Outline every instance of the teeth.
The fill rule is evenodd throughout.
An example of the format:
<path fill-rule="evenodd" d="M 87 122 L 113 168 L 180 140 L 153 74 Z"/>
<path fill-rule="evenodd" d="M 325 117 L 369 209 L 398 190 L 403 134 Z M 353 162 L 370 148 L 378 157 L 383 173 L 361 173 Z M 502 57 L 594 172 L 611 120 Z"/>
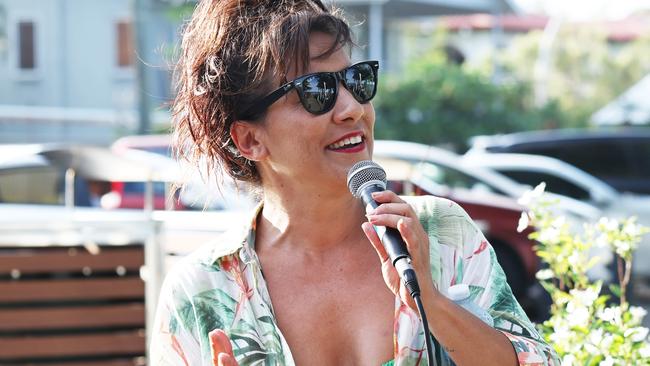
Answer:
<path fill-rule="evenodd" d="M 357 144 L 362 142 L 362 137 L 358 135 L 348 138 L 346 138 L 330 145 L 328 147 L 332 149 L 337 149 L 349 145 Z"/>

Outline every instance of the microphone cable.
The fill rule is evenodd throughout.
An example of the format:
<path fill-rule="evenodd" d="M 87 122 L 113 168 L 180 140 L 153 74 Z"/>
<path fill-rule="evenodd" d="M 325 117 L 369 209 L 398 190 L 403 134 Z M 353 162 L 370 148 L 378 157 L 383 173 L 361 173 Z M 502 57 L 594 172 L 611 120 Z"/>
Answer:
<path fill-rule="evenodd" d="M 433 359 L 433 348 L 430 331 L 429 331 L 427 318 L 423 306 L 421 298 L 419 295 L 414 297 L 414 302 L 415 300 L 421 318 L 425 333 L 425 340 L 427 351 L 427 358 L 429 366 L 433 365 L 432 361 Z"/>
<path fill-rule="evenodd" d="M 433 351 L 432 336 L 429 329 L 427 317 L 424 308 L 421 297 L 420 290 L 415 271 L 411 269 L 407 269 L 404 273 L 404 285 L 415 302 L 421 319 L 425 335 L 425 341 L 427 352 L 427 360 L 429 366 L 433 365 Z M 436 363 L 440 365 L 440 362 Z"/>

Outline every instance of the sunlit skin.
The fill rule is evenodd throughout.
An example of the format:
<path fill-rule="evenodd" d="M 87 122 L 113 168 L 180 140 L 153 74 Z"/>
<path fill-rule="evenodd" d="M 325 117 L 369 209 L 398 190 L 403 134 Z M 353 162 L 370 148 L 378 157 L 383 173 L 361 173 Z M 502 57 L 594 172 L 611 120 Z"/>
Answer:
<path fill-rule="evenodd" d="M 309 113 L 301 106 L 297 93 L 291 92 L 270 107 L 262 123 L 235 122 L 230 134 L 243 156 L 255 162 L 261 174 L 264 205 L 257 227 L 255 243 L 280 329 L 290 348 L 297 365 L 378 365 L 393 359 L 393 327 L 396 293 L 411 309 L 417 307 L 403 289 L 371 224 L 396 227 L 404 237 L 422 288 L 423 301 L 429 320 L 430 329 L 458 365 L 516 365 L 515 352 L 507 338 L 438 293 L 429 271 L 428 239 L 412 208 L 392 192 L 387 191 L 373 197 L 383 205 L 367 216 L 362 203 L 350 194 L 346 185 L 347 172 L 354 163 L 371 158 L 375 116 L 372 103 L 360 104 L 340 84 L 338 98 L 331 112 L 317 116 Z M 352 64 L 346 51 L 342 48 L 325 59 L 313 58 L 331 45 L 331 37 L 321 33 L 312 33 L 310 40 L 310 69 L 288 75 L 289 79 L 309 72 L 338 71 Z M 223 331 L 217 330 L 210 334 L 214 365 L 236 365 L 229 340 Z M 341 151 L 332 150 L 328 146 L 346 136 L 363 135 L 362 146 Z"/>

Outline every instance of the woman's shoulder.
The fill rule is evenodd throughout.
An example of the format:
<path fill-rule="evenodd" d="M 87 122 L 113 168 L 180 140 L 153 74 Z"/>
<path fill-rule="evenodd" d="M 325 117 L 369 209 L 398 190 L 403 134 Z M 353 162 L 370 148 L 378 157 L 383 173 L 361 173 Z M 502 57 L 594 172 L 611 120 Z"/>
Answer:
<path fill-rule="evenodd" d="M 420 196 L 402 196 L 401 198 L 412 206 L 420 219 L 420 221 L 435 220 L 437 224 L 441 220 L 471 220 L 463 208 L 457 203 L 449 199 L 430 195 L 424 195 Z"/>
<path fill-rule="evenodd" d="M 402 198 L 413 207 L 426 233 L 438 243 L 444 245 L 454 247 L 461 247 L 468 237 L 473 237 L 478 235 L 483 236 L 477 226 L 462 207 L 457 203 L 451 200 L 445 198 L 428 195 L 422 196 L 403 196 Z"/>

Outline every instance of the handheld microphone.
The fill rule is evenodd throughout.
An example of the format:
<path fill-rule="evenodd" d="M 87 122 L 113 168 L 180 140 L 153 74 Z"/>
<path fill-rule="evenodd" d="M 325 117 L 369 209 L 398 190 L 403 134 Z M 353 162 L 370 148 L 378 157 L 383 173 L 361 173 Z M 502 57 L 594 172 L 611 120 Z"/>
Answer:
<path fill-rule="evenodd" d="M 386 174 L 382 167 L 373 161 L 365 160 L 357 163 L 349 170 L 347 178 L 347 184 L 350 191 L 354 197 L 362 199 L 365 205 L 369 205 L 374 209 L 380 205 L 372 198 L 372 193 L 386 190 Z M 383 226 L 374 226 L 375 229 L 393 265 L 396 269 L 400 278 L 408 290 L 412 297 L 419 295 L 420 291 L 414 270 L 411 264 L 411 260 L 404 241 L 398 230 L 394 228 L 387 228 Z"/>

